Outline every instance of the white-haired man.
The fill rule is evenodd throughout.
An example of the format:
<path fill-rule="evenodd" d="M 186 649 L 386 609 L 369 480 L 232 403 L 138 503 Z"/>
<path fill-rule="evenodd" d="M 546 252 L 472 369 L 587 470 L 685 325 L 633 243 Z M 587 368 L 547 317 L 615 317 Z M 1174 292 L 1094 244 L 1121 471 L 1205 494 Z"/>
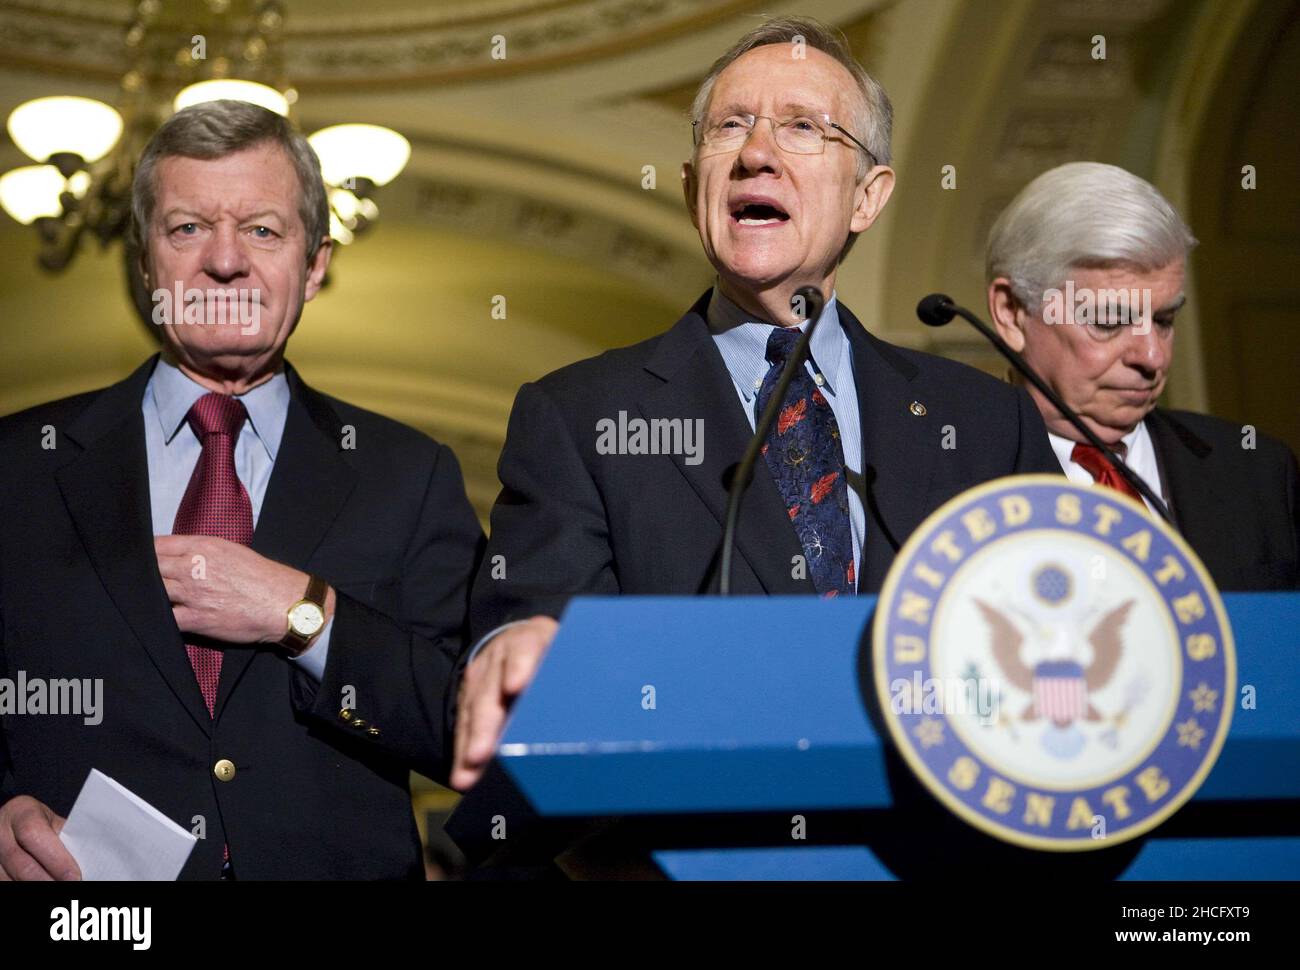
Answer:
<path fill-rule="evenodd" d="M 1196 240 L 1172 206 L 1147 182 L 1118 167 L 1081 161 L 1060 166 L 1037 177 L 1013 200 L 991 229 L 986 258 L 987 301 L 998 331 L 1107 445 L 1116 450 L 1169 507 L 1178 528 L 1205 563 L 1218 585 L 1226 589 L 1288 589 L 1297 587 L 1300 538 L 1300 495 L 1295 457 L 1282 442 L 1259 434 L 1250 447 L 1241 425 L 1213 417 L 1157 407 L 1172 362 L 1176 315 L 1185 302 L 1186 259 Z M 1074 482 L 1105 484 L 1140 499 L 1137 493 L 1037 390 L 1031 388 L 1061 467 Z"/>

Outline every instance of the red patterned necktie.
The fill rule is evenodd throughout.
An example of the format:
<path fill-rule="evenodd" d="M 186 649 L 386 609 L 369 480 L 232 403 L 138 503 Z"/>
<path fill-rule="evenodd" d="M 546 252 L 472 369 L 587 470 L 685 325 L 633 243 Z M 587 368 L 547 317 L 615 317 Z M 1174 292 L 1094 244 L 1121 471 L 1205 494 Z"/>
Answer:
<path fill-rule="evenodd" d="M 212 536 L 247 545 L 252 544 L 253 522 L 251 502 L 235 471 L 234 449 L 247 414 L 244 404 L 234 397 L 211 392 L 197 399 L 186 418 L 202 445 L 202 451 L 176 515 L 172 534 Z M 210 715 L 214 712 L 223 654 L 221 650 L 186 643 L 186 650 Z"/>
<path fill-rule="evenodd" d="M 1095 482 L 1116 490 L 1142 503 L 1142 496 L 1110 463 L 1098 448 L 1090 444 L 1076 443 L 1071 455 L 1072 460 L 1089 472 Z"/>

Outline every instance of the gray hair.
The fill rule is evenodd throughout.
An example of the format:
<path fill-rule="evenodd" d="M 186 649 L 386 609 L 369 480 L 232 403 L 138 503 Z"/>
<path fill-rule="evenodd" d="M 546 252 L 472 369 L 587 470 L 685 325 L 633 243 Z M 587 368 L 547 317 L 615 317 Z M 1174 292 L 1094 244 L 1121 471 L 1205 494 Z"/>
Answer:
<path fill-rule="evenodd" d="M 698 90 L 691 108 L 691 121 L 698 126 L 703 121 L 717 77 L 732 63 L 755 48 L 775 44 L 801 42 L 830 56 L 847 69 L 856 81 L 861 98 L 853 120 L 854 135 L 862 140 L 878 164 L 887 166 L 891 159 L 892 105 L 883 87 L 858 63 L 841 31 L 811 18 L 789 17 L 769 20 L 747 33 L 713 63 Z M 858 179 L 864 178 L 868 170 L 866 159 L 859 156 Z"/>
<path fill-rule="evenodd" d="M 1046 290 L 1064 285 L 1071 269 L 1129 264 L 1146 273 L 1184 257 L 1198 242 L 1172 205 L 1148 182 L 1117 166 L 1092 162 L 1070 162 L 1043 173 L 1022 190 L 997 219 L 990 232 L 986 253 L 986 283 L 1005 276 L 1017 301 L 1031 312 L 1039 311 Z"/>
<path fill-rule="evenodd" d="M 142 153 L 134 173 L 131 208 L 135 241 L 142 255 L 147 251 L 148 228 L 153 215 L 157 189 L 157 165 L 164 158 L 177 156 L 207 160 L 216 159 L 264 143 L 281 146 L 294 167 L 300 186 L 298 211 L 306 232 L 307 262 L 313 259 L 329 229 L 329 205 L 318 158 L 305 137 L 284 117 L 263 107 L 236 100 L 216 100 L 191 106 L 176 113 L 155 132 Z"/>
<path fill-rule="evenodd" d="M 893 111 L 891 102 L 883 87 L 856 60 L 842 32 L 813 18 L 785 17 L 769 20 L 745 34 L 713 63 L 698 89 L 691 108 L 691 119 L 694 126 L 700 126 L 708 109 L 713 87 L 719 75 L 732 63 L 748 52 L 762 46 L 799 42 L 827 54 L 847 69 L 856 82 L 860 97 L 853 119 L 854 136 L 860 138 L 878 165 L 890 164 Z M 868 161 L 859 151 L 855 177 L 861 182 L 869 170 Z M 842 263 L 856 241 L 857 233 L 850 232 L 837 259 Z"/>

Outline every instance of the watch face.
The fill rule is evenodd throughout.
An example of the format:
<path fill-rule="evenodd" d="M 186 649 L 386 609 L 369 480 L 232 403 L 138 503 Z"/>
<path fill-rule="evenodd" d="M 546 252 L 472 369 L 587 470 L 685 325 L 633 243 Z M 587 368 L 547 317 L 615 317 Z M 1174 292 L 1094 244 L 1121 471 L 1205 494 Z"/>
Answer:
<path fill-rule="evenodd" d="M 324 614 L 317 604 L 309 602 L 300 602 L 293 607 L 288 614 L 290 625 L 294 632 L 302 636 L 310 637 L 316 634 L 324 626 Z"/>

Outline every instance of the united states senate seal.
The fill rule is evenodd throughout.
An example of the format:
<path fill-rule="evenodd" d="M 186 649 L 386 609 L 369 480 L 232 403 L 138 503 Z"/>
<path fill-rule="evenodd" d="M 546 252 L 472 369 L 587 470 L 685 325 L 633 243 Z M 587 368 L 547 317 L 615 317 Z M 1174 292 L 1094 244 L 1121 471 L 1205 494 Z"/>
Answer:
<path fill-rule="evenodd" d="M 888 575 L 874 617 L 872 657 L 877 696 L 891 737 L 919 780 L 947 807 L 973 826 L 1008 842 L 1041 850 L 1080 851 L 1114 845 L 1153 830 L 1191 797 L 1214 765 L 1228 731 L 1236 686 L 1233 638 L 1222 602 L 1205 568 L 1182 538 L 1138 503 L 1108 488 L 1076 486 L 1063 477 L 1039 475 L 1003 478 L 964 492 L 933 513 L 903 546 Z"/>

